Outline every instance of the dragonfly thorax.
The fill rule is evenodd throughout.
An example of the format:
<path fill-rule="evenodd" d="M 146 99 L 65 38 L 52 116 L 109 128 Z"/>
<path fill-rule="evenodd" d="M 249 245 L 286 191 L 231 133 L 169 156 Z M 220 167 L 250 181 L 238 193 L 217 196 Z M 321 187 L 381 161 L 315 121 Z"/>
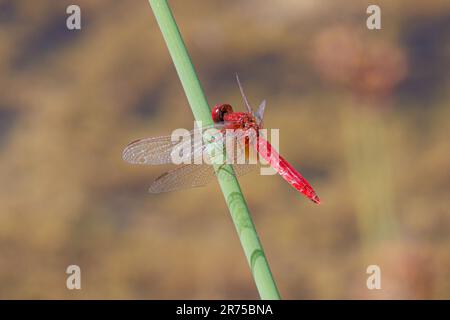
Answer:
<path fill-rule="evenodd" d="M 257 120 L 253 114 L 249 112 L 234 112 L 232 106 L 228 104 L 218 104 L 220 105 L 215 105 L 212 111 L 212 118 L 215 123 L 224 123 L 228 129 L 253 129 L 257 130 L 260 128 Z"/>
<path fill-rule="evenodd" d="M 250 129 L 254 129 L 257 131 L 259 130 L 259 126 L 256 119 L 251 113 L 243 112 L 231 112 L 233 113 L 228 113 L 224 115 L 224 121 L 226 125 L 227 128 L 234 129 L 243 129 L 245 130 Z"/>

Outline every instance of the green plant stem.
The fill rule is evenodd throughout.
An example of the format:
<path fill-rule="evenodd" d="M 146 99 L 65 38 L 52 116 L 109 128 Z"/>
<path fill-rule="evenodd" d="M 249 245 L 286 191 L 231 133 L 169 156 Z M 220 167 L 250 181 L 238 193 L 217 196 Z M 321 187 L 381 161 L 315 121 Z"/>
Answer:
<path fill-rule="evenodd" d="M 214 166 L 215 168 L 219 183 L 229 209 L 256 284 L 261 299 L 281 299 L 271 273 L 268 263 L 252 220 L 245 200 L 231 165 Z M 195 118 L 198 121 L 202 121 L 203 126 L 212 124 L 209 106 L 175 21 L 171 11 L 166 0 L 148 0 L 151 6 L 162 33 L 188 100 Z"/>

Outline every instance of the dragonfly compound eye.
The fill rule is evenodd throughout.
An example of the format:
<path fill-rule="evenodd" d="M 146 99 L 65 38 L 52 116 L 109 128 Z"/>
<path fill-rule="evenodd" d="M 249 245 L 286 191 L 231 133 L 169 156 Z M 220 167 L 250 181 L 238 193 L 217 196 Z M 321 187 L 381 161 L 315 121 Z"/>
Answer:
<path fill-rule="evenodd" d="M 224 120 L 224 115 L 228 113 L 232 113 L 233 111 L 231 105 L 227 104 L 223 104 L 214 106 L 212 112 L 212 118 L 214 122 L 223 122 Z"/>

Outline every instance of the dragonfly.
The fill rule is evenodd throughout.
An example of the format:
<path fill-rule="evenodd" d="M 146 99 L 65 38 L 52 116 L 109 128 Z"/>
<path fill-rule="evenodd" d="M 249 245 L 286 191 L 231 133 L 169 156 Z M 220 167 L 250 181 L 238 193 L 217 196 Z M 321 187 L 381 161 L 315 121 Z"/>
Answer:
<path fill-rule="evenodd" d="M 174 140 L 171 135 L 147 138 L 136 140 L 127 145 L 122 154 L 123 160 L 131 164 L 156 165 L 174 163 L 173 158 L 174 152 L 181 150 L 189 150 L 182 156 L 190 160 L 200 157 L 204 159 L 211 158 L 211 150 L 207 145 L 224 143 L 230 137 L 237 141 L 235 151 L 228 155 L 227 148 L 215 149 L 217 157 L 217 150 L 222 150 L 225 155 L 222 159 L 227 159 L 231 163 L 236 175 L 241 176 L 250 172 L 258 166 L 257 164 L 239 161 L 240 157 L 248 160 L 250 147 L 254 150 L 260 159 L 264 159 L 275 171 L 295 189 L 317 204 L 320 204 L 320 200 L 315 191 L 308 182 L 286 159 L 282 157 L 260 132 L 263 127 L 263 117 L 266 104 L 265 99 L 254 112 L 248 101 L 238 76 L 236 75 L 238 85 L 247 112 L 235 112 L 230 104 L 216 104 L 211 113 L 213 125 L 195 129 L 188 132 L 182 142 Z M 204 186 L 216 178 L 216 171 L 211 162 L 199 163 L 192 162 L 179 165 L 174 169 L 166 172 L 153 181 L 149 189 L 149 193 L 159 193 Z M 199 133 L 212 128 L 216 130 L 209 140 L 210 144 L 204 143 L 204 139 L 195 139 Z"/>

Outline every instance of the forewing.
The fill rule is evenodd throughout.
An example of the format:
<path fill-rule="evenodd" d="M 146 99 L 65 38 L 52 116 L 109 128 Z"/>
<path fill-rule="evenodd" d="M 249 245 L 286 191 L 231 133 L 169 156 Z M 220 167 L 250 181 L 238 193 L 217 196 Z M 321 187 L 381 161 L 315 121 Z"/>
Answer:
<path fill-rule="evenodd" d="M 202 130 L 214 127 L 218 129 L 222 128 L 224 125 L 220 123 L 216 123 L 214 126 L 199 128 L 192 130 L 187 133 L 183 142 L 180 140 L 173 142 L 171 136 L 165 136 L 140 139 L 130 143 L 124 150 L 122 156 L 125 161 L 134 164 L 139 164 L 152 165 L 172 163 L 172 152 L 175 146 L 179 147 L 186 150 L 190 150 L 190 158 L 193 159 L 195 154 L 203 154 L 205 147 L 201 139 L 195 139 L 195 137 L 201 134 Z"/>
<path fill-rule="evenodd" d="M 163 136 L 159 137 L 149 138 L 137 140 L 131 143 L 124 149 L 123 154 L 123 160 L 130 163 L 135 164 L 165 164 L 171 162 L 171 152 L 173 148 L 178 142 L 172 142 L 171 136 Z"/>

